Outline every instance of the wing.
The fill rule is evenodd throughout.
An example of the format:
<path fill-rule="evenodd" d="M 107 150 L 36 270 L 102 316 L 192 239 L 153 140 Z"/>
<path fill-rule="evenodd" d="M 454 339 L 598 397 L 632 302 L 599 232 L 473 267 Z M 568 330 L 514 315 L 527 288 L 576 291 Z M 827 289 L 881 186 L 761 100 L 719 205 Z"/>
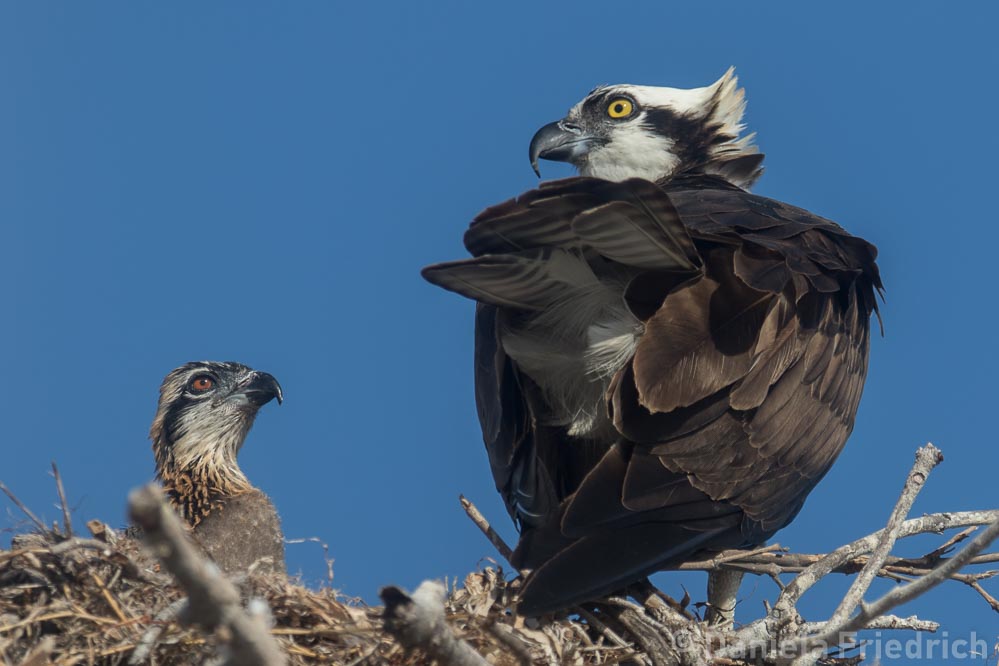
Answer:
<path fill-rule="evenodd" d="M 515 563 L 534 570 L 522 591 L 521 610 L 530 614 L 555 609 L 612 591 L 699 550 L 759 544 L 789 522 L 840 451 L 851 431 L 866 373 L 870 317 L 880 285 L 873 246 L 846 233 L 834 223 L 797 208 L 748 193 L 715 180 L 660 186 L 637 180 L 616 183 L 576 177 L 547 185 L 481 213 L 465 236 L 474 259 L 431 267 L 423 273 L 433 282 L 481 301 L 477 322 L 476 387 L 480 417 L 496 483 L 522 530 Z M 605 386 L 608 429 L 581 439 L 550 423 L 551 400 L 506 353 L 500 340 L 504 323 L 554 312 L 571 295 L 593 283 L 621 285 L 619 296 L 642 328 L 638 341 Z"/>
<path fill-rule="evenodd" d="M 558 531 L 540 529 L 560 515 L 560 505 L 606 452 L 608 445 L 600 441 L 578 442 L 567 450 L 565 428 L 542 425 L 552 420 L 550 407 L 538 387 L 511 361 L 499 339 L 504 322 L 528 312 L 544 312 L 568 298 L 571 293 L 590 290 L 598 283 L 592 263 L 581 255 L 601 251 L 616 261 L 689 276 L 700 270 L 696 249 L 668 198 L 654 184 L 636 179 L 625 186 L 592 178 L 573 178 L 546 183 L 522 196 L 487 209 L 474 220 L 464 239 L 474 258 L 429 266 L 422 271 L 426 280 L 479 302 L 476 318 L 475 377 L 477 407 L 494 479 L 511 515 L 528 535 L 534 530 L 553 537 L 550 544 L 532 549 L 553 551 L 565 544 Z"/>
<path fill-rule="evenodd" d="M 699 265 L 696 251 L 669 198 L 655 184 L 638 179 L 617 183 L 591 178 L 580 177 L 549 182 L 521 196 L 485 210 L 472 223 L 464 238 L 466 247 L 473 256 L 517 253 L 524 250 L 556 247 L 565 250 L 592 249 L 612 260 L 653 269 L 693 268 Z"/>

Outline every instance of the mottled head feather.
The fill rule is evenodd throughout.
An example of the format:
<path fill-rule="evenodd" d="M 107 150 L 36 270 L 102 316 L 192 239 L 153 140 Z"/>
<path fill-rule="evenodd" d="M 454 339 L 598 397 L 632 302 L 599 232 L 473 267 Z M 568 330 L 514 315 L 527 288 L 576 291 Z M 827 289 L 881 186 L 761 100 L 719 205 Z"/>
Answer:
<path fill-rule="evenodd" d="M 250 490 L 251 485 L 237 464 L 237 455 L 254 421 L 260 406 L 273 397 L 281 398 L 280 388 L 271 376 L 235 362 L 202 361 L 188 363 L 170 372 L 161 384 L 159 403 L 150 431 L 156 464 L 156 477 L 163 484 L 175 507 L 193 525 L 206 515 L 219 500 Z M 198 390 L 195 383 L 207 380 L 210 388 Z M 261 382 L 265 387 L 263 391 L 256 389 Z"/>

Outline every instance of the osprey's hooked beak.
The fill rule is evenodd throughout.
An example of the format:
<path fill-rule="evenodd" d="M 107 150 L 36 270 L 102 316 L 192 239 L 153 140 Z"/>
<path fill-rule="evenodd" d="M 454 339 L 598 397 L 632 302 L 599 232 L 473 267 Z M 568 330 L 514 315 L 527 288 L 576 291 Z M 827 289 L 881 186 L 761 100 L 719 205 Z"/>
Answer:
<path fill-rule="evenodd" d="M 537 131 L 530 143 L 529 154 L 532 168 L 540 179 L 538 163 L 538 158 L 575 163 L 579 159 L 585 156 L 594 140 L 592 136 L 586 134 L 580 126 L 565 119 L 547 124 Z"/>
<path fill-rule="evenodd" d="M 265 372 L 254 371 L 235 388 L 228 396 L 226 400 L 244 400 L 250 405 L 259 408 L 276 398 L 280 405 L 283 401 L 283 393 L 280 385 L 274 376 Z"/>

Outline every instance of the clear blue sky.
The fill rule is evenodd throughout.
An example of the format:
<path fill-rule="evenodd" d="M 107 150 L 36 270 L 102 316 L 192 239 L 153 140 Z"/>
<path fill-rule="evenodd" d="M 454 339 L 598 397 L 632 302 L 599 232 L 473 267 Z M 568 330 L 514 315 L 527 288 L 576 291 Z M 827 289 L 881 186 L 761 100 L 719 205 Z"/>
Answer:
<path fill-rule="evenodd" d="M 38 513 L 56 518 L 49 461 L 60 463 L 77 518 L 123 523 L 125 493 L 153 475 L 147 432 L 162 375 L 188 359 L 232 359 L 272 372 L 284 385 L 287 402 L 264 408 L 240 458 L 250 478 L 274 497 L 289 537 L 317 537 L 330 544 L 339 588 L 371 601 L 379 585 L 463 574 L 493 552 L 457 506 L 459 492 L 469 495 L 509 538 L 513 531 L 492 485 L 475 418 L 471 380 L 472 304 L 420 281 L 421 265 L 462 256 L 461 234 L 475 212 L 534 185 L 527 144 L 536 128 L 560 115 L 596 84 L 622 82 L 689 87 L 708 84 L 734 64 L 748 93 L 748 121 L 768 159 L 757 192 L 810 208 L 879 245 L 887 290 L 886 336 L 873 344 L 871 370 L 854 435 L 836 466 L 778 541 L 799 551 L 824 551 L 882 526 L 918 445 L 932 439 L 947 455 L 918 502 L 914 513 L 994 507 L 999 444 L 994 429 L 997 389 L 996 205 L 997 10 L 990 4 L 892 3 L 628 3 L 346 3 L 306 1 L 293 3 L 5 3 L 0 6 L 0 297 L 5 313 L 0 339 L 1 479 Z M 953 636 L 975 631 L 995 641 L 998 617 L 969 589 L 954 583 L 901 610 L 941 620 Z M 289 565 L 316 583 L 325 570 L 318 546 L 289 546 Z M 803 604 L 812 620 L 831 612 L 839 583 L 821 586 Z M 757 616 L 774 586 L 764 579 L 744 586 L 745 618 Z M 703 596 L 701 577 L 660 576 L 665 589 L 680 596 L 679 581 Z M 546 178 L 569 174 L 561 165 L 544 164 Z M 936 541 L 928 538 L 908 551 L 928 551 Z"/>

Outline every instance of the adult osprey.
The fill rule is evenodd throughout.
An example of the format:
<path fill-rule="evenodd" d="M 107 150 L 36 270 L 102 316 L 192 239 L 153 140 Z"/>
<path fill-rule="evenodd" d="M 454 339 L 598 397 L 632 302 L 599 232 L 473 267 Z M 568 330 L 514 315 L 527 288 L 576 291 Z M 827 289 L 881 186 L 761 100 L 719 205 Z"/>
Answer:
<path fill-rule="evenodd" d="M 743 132 L 744 94 L 731 70 L 711 86 L 688 90 L 628 85 L 599 86 L 559 121 L 542 127 L 530 142 L 530 157 L 572 162 L 583 176 L 552 182 L 482 212 L 463 237 L 472 258 L 428 267 L 422 273 L 428 281 L 477 301 L 475 367 L 477 407 L 495 481 L 521 531 L 514 565 L 533 570 L 522 591 L 520 611 L 536 615 L 606 594 L 702 551 L 758 545 L 789 523 L 840 452 L 852 428 L 867 369 L 871 314 L 881 287 L 874 247 L 825 218 L 745 190 L 760 176 L 763 157 Z"/>

